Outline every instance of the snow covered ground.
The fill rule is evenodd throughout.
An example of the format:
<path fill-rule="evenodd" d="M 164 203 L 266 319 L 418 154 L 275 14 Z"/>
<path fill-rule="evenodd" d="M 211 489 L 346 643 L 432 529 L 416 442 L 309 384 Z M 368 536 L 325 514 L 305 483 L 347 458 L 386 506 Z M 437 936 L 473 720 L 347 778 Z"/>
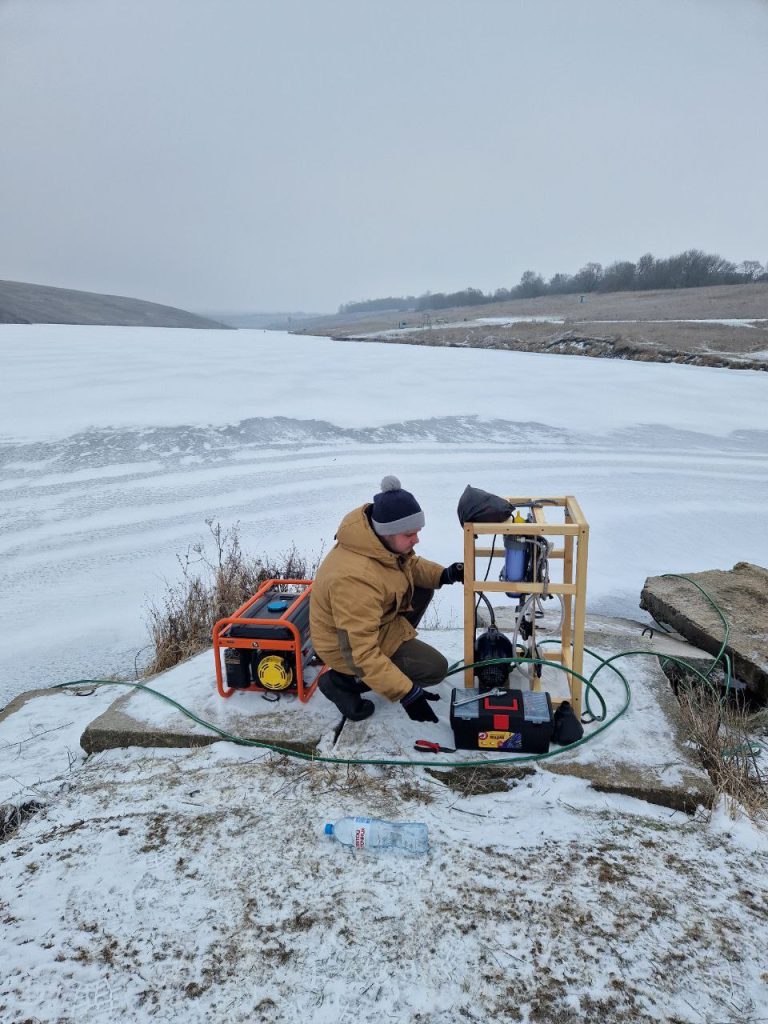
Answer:
<path fill-rule="evenodd" d="M 636 320 L 612 320 L 602 319 L 596 320 L 579 320 L 574 323 L 602 323 L 611 324 L 644 323 L 658 324 L 675 323 L 706 324 L 741 327 L 754 328 L 756 324 L 762 324 L 768 322 L 765 318 L 753 318 L 749 319 L 739 318 L 728 318 L 724 319 L 710 318 L 684 319 Z"/>
<path fill-rule="evenodd" d="M 219 743 L 196 751 L 128 750 L 103 753 L 38 780 L 29 796 L 43 806 L 0 846 L 2 944 L 0 948 L 0 1018 L 6 1024 L 109 1024 L 120 1017 L 141 1024 L 159 1021 L 349 1024 L 360 1019 L 432 1024 L 502 1019 L 522 1024 L 649 1021 L 701 1024 L 757 1022 L 768 1016 L 768 977 L 764 954 L 768 913 L 768 839 L 743 821 L 731 821 L 720 808 L 710 820 L 595 791 L 584 781 L 534 770 L 506 780 L 473 771 L 444 781 L 422 769 L 336 768 Z M 322 835 L 324 823 L 350 813 L 426 822 L 431 851 L 421 858 L 404 858 L 392 852 L 350 851 Z M 92 698 L 65 696 L 33 700 L 24 728 L 64 719 L 72 735 L 48 733 L 70 743 L 93 709 Z M 34 749 L 21 736 L 17 748 L 0 750 L 2 765 Z"/>
<path fill-rule="evenodd" d="M 430 323 L 445 329 L 454 328 L 469 328 L 477 326 L 511 326 L 517 324 L 566 324 L 566 319 L 547 315 L 483 317 L 466 318 L 459 321 L 447 321 L 433 315 Z M 602 324 L 635 324 L 639 323 L 658 324 L 704 324 L 751 328 L 768 322 L 767 318 L 729 318 L 725 319 L 709 318 L 689 319 L 629 320 L 601 319 L 576 319 L 571 321 L 573 325 Z M 418 325 L 414 323 L 402 327 L 356 335 L 360 338 L 397 338 L 418 332 L 432 330 L 432 325 Z"/>
<path fill-rule="evenodd" d="M 5 1024 L 105 1024 L 114 1020 L 347 1024 L 358 1018 L 422 1024 L 506 1020 L 528 1024 L 652 1021 L 697 1024 L 758 1021 L 768 1017 L 768 841 L 750 825 L 718 811 L 709 820 L 590 790 L 586 782 L 535 770 L 510 780 L 473 770 L 440 780 L 422 769 L 345 768 L 296 761 L 223 743 L 195 751 L 116 751 L 84 759 L 77 738 L 115 694 L 106 688 L 86 697 L 65 693 L 30 701 L 0 727 L 2 792 L 31 816 L 0 847 L 0 1020 Z M 633 616 L 646 574 L 768 561 L 765 374 L 488 351 L 359 345 L 255 332 L 0 326 L 0 362 L 5 398 L 0 413 L 0 556 L 0 704 L 24 688 L 92 674 L 130 671 L 144 637 L 141 606 L 178 575 L 175 556 L 205 532 L 205 517 L 240 523 L 244 541 L 253 552 L 274 554 L 293 542 L 308 555 L 330 545 L 340 515 L 371 496 L 383 474 L 395 471 L 420 500 L 428 517 L 421 548 L 437 561 L 461 558 L 461 533 L 453 510 L 466 482 L 502 493 L 577 494 L 591 524 L 589 602 L 592 611 Z M 347 851 L 321 835 L 324 821 L 355 812 L 428 823 L 431 852 L 419 860 Z M 443 625 L 458 624 L 460 594 L 440 594 Z"/>
<path fill-rule="evenodd" d="M 551 316 L 520 316 L 478 317 L 456 321 L 448 321 L 432 314 L 430 318 L 431 322 L 443 328 L 463 328 L 481 325 L 506 325 L 540 323 L 561 324 L 565 322 L 562 318 Z M 412 324 L 406 327 L 356 335 L 361 338 L 376 338 L 397 337 L 431 329 L 430 325 L 420 325 Z"/>

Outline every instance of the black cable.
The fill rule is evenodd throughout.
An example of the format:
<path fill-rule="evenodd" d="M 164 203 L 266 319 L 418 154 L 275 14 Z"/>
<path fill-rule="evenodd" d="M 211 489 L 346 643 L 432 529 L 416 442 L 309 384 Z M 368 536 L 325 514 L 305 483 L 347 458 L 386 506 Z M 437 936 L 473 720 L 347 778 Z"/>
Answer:
<path fill-rule="evenodd" d="M 134 672 L 136 680 L 140 679 L 138 671 L 138 659 L 141 654 L 148 649 L 154 645 L 150 643 L 137 651 L 134 660 Z"/>
<path fill-rule="evenodd" d="M 478 595 L 474 613 L 474 625 L 477 630 L 477 614 L 480 602 L 483 599 L 488 607 L 491 619 L 491 626 L 495 627 L 495 615 L 491 604 L 483 592 L 481 591 Z M 485 575 L 483 578 L 483 582 L 487 581 L 490 571 L 494 555 L 496 539 L 498 535 L 494 534 L 493 536 L 491 550 Z"/>
<path fill-rule="evenodd" d="M 656 625 L 663 633 L 670 634 L 674 631 L 665 625 L 657 619 L 650 613 L 648 613 L 651 618 Z"/>

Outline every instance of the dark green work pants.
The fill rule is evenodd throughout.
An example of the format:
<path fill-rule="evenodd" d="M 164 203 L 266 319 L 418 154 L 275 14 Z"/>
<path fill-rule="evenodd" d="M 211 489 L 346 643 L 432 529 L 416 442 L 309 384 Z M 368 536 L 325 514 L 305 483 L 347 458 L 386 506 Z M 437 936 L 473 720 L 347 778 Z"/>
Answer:
<path fill-rule="evenodd" d="M 391 661 L 414 683 L 423 687 L 437 685 L 445 678 L 448 667 L 447 659 L 435 648 L 415 638 L 403 643 L 391 657 Z M 434 594 L 433 590 L 417 587 L 414 592 L 411 611 L 404 617 L 416 628 L 421 620 Z"/>
<path fill-rule="evenodd" d="M 435 686 L 445 678 L 448 667 L 447 659 L 435 648 L 415 638 L 403 643 L 391 657 L 391 661 L 414 683 L 423 687 Z M 434 594 L 434 590 L 417 587 L 414 592 L 411 610 L 405 617 L 415 629 L 421 620 Z M 355 676 L 336 673 L 339 678 L 349 684 L 354 683 L 358 692 L 367 692 L 370 688 Z M 351 652 L 347 635 L 340 633 L 340 647 L 351 667 Z"/>
<path fill-rule="evenodd" d="M 390 659 L 393 665 L 397 666 L 401 673 L 420 686 L 435 686 L 443 680 L 447 671 L 447 663 L 442 653 L 420 640 L 414 639 L 401 643 Z M 413 608 L 406 616 L 413 627 L 417 627 L 421 621 L 434 594 L 434 590 L 428 590 L 424 587 L 417 587 L 414 593 Z"/>

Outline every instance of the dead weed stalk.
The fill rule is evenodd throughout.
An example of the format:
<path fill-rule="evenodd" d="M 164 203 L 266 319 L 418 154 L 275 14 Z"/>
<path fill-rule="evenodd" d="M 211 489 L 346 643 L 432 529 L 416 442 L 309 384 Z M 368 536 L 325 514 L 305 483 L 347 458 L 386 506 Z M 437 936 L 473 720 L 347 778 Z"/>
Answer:
<path fill-rule="evenodd" d="M 221 618 L 230 615 L 268 579 L 296 579 L 313 578 L 319 562 L 319 555 L 312 563 L 299 553 L 294 545 L 275 558 L 249 556 L 242 550 L 238 523 L 226 529 L 212 519 L 205 519 L 213 542 L 213 555 L 209 554 L 206 542 L 202 540 L 189 547 L 184 555 L 177 556 L 181 571 L 181 579 L 175 583 L 167 583 L 165 594 L 156 602 L 150 602 L 147 608 L 146 619 L 151 641 L 152 657 L 144 672 L 145 677 L 166 670 L 210 646 L 213 626 Z"/>
<path fill-rule="evenodd" d="M 677 695 L 684 728 L 688 738 L 696 747 L 718 795 L 739 806 L 755 821 L 765 821 L 768 816 L 768 779 L 758 761 L 759 748 L 754 744 L 758 716 L 748 712 L 743 705 L 726 703 L 713 688 L 703 687 L 694 681 L 684 680 L 677 686 Z"/>

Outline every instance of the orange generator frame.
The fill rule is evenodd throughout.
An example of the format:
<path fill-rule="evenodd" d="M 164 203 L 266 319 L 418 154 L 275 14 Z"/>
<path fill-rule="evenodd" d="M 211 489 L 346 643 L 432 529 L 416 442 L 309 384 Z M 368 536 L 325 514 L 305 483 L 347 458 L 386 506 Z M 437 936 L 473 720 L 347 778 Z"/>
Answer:
<path fill-rule="evenodd" d="M 225 699 L 237 691 L 278 692 L 295 693 L 303 704 L 311 698 L 324 667 L 314 653 L 309 635 L 309 603 L 312 581 L 296 579 L 269 579 L 231 616 L 220 619 L 213 628 L 213 643 L 218 693 Z M 222 671 L 222 648 L 224 653 L 227 681 Z M 258 670 L 268 663 L 269 672 L 265 673 Z M 237 657 L 227 656 L 227 651 L 237 652 Z"/>

